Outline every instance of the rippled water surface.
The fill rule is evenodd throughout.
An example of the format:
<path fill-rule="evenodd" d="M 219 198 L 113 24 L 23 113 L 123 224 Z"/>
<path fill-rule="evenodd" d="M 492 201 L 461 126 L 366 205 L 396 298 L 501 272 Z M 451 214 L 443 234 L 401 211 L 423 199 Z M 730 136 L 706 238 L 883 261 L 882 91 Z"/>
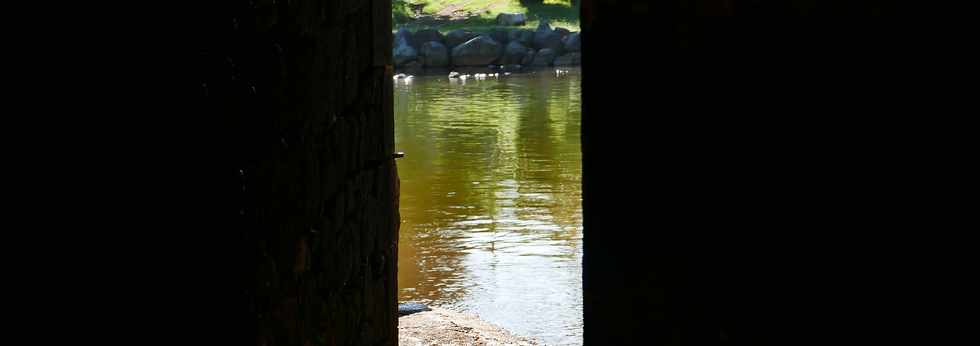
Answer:
<path fill-rule="evenodd" d="M 562 68 L 568 72 L 556 74 L 555 69 L 483 80 L 450 81 L 444 74 L 394 82 L 396 148 L 407 155 L 397 161 L 401 180 L 399 264 L 399 301 L 417 301 L 474 313 L 486 320 L 521 335 L 530 336 L 550 345 L 574 345 L 582 343 L 582 307 L 581 274 L 582 244 L 580 124 L 581 92 L 579 70 Z"/>

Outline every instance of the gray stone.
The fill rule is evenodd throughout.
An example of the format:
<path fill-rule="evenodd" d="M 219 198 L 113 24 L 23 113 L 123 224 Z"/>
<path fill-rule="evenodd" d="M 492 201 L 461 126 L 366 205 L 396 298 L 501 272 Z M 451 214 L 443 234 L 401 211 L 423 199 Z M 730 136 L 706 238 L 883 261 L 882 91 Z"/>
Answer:
<path fill-rule="evenodd" d="M 414 48 L 413 41 L 413 35 L 408 29 L 404 28 L 400 28 L 395 34 L 393 40 L 396 44 L 400 40 L 405 40 L 408 44 Z"/>
<path fill-rule="evenodd" d="M 438 42 L 445 45 L 445 39 L 443 34 L 436 30 L 432 29 L 426 29 L 424 30 L 420 30 L 414 33 L 413 38 L 413 47 L 420 49 L 425 43 L 430 42 Z"/>
<path fill-rule="evenodd" d="M 505 45 L 509 42 L 509 31 L 504 29 L 496 28 L 489 33 L 490 37 L 500 44 Z"/>
<path fill-rule="evenodd" d="M 555 52 L 560 52 L 563 48 L 560 34 L 551 29 L 546 20 L 542 20 L 542 22 L 534 33 L 533 40 L 533 48 L 538 49 L 550 49 Z"/>
<path fill-rule="evenodd" d="M 521 60 L 520 65 L 529 66 L 530 66 L 533 61 L 536 52 L 535 50 L 531 48 L 527 48 L 527 51 L 523 59 Z"/>
<path fill-rule="evenodd" d="M 554 32 L 558 33 L 560 37 L 564 40 L 565 37 L 570 34 L 570 31 L 568 29 L 560 27 L 558 27 L 554 29 Z"/>
<path fill-rule="evenodd" d="M 452 63 L 456 66 L 485 66 L 497 60 L 503 52 L 503 46 L 486 35 L 481 35 L 452 48 Z"/>
<path fill-rule="evenodd" d="M 417 60 L 417 50 L 410 45 L 408 36 L 402 35 L 397 35 L 392 54 L 395 66 L 404 66 L 406 63 Z M 399 33 L 401 33 L 400 29 Z"/>
<path fill-rule="evenodd" d="M 564 50 L 567 52 L 581 52 L 581 40 L 579 32 L 574 32 L 569 34 L 566 38 L 564 42 Z"/>
<path fill-rule="evenodd" d="M 571 52 L 566 54 L 565 54 L 554 59 L 553 64 L 555 66 L 576 66 L 580 65 L 581 53 L 577 52 Z"/>
<path fill-rule="evenodd" d="M 539 22 L 539 24 L 536 30 L 536 31 L 547 30 L 549 31 L 553 29 L 550 26 L 550 21 L 546 18 L 541 18 Z"/>
<path fill-rule="evenodd" d="M 523 64 L 528 54 L 529 49 L 518 41 L 513 41 L 506 45 L 503 56 L 501 59 L 501 64 Z M 533 57 L 533 50 L 532 55 Z"/>
<path fill-rule="evenodd" d="M 398 304 L 398 315 L 403 316 L 420 312 L 427 311 L 432 311 L 427 306 L 420 303 L 411 302 L 409 303 Z"/>
<path fill-rule="evenodd" d="M 536 32 L 534 38 L 534 42 L 533 47 L 536 49 L 551 49 L 552 51 L 559 52 L 563 49 L 563 44 L 559 35 L 555 32 L 551 31 L 552 32 Z"/>
<path fill-rule="evenodd" d="M 509 26 L 520 26 L 526 24 L 527 16 L 523 13 L 499 13 L 496 19 L 498 25 Z"/>
<path fill-rule="evenodd" d="M 439 42 L 434 41 L 430 41 L 423 44 L 420 50 L 420 59 L 423 65 L 427 67 L 445 67 L 449 65 L 449 51 L 446 46 Z"/>
<path fill-rule="evenodd" d="M 538 51 L 534 56 L 531 66 L 550 66 L 557 55 L 555 51 L 549 48 L 545 48 Z"/>
<path fill-rule="evenodd" d="M 533 43 L 534 32 L 530 30 L 526 29 L 521 29 L 517 30 L 513 30 L 508 33 L 508 42 L 512 42 L 517 41 L 526 46 L 531 46 Z"/>
<path fill-rule="evenodd" d="M 478 34 L 462 29 L 459 29 L 448 32 L 445 37 L 445 45 L 451 49 L 478 36 Z"/>

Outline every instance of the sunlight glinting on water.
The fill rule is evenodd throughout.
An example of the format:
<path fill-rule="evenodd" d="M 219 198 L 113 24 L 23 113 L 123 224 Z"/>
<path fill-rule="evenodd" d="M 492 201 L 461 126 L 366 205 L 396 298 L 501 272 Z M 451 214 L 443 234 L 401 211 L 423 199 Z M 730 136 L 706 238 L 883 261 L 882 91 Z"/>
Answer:
<path fill-rule="evenodd" d="M 580 76 L 576 68 L 560 76 L 549 70 L 485 80 L 451 81 L 445 76 L 416 76 L 411 83 L 395 81 L 396 149 L 407 153 L 398 163 L 401 182 L 401 218 L 399 254 L 399 299 L 449 307 L 474 313 L 494 324 L 552 345 L 581 344 L 582 314 L 581 271 L 581 159 L 579 138 L 581 97 Z"/>

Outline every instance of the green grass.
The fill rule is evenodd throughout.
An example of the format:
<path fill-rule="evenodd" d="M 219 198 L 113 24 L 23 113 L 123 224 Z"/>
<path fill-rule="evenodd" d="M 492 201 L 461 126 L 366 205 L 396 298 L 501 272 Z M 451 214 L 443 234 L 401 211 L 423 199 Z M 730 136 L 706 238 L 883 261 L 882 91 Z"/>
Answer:
<path fill-rule="evenodd" d="M 435 13 L 452 5 L 461 5 L 461 9 L 469 12 L 484 13 L 488 13 L 513 12 L 522 10 L 519 1 L 502 0 L 429 0 L 427 1 L 417 1 L 417 3 L 425 3 L 423 12 L 431 13 Z"/>
<path fill-rule="evenodd" d="M 510 13 L 519 12 L 526 13 L 529 19 L 525 26 L 505 28 L 514 28 L 535 29 L 540 22 L 540 18 L 547 18 L 550 22 L 552 27 L 563 27 L 573 31 L 580 31 L 578 0 L 573 5 L 571 0 L 393 0 L 393 31 L 403 27 L 413 31 L 431 28 L 436 29 L 444 33 L 453 30 L 462 28 L 476 32 L 487 32 L 499 27 L 496 24 L 496 16 L 500 13 Z M 465 19 L 438 23 L 421 23 L 412 19 L 413 7 L 420 7 L 423 14 L 434 15 L 455 5 L 467 15 Z"/>

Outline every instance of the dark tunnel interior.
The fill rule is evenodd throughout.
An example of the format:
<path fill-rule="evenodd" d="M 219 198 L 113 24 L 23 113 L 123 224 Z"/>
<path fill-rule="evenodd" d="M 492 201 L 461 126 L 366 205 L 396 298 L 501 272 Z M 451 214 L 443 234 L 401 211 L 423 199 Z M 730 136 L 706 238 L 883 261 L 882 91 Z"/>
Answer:
<path fill-rule="evenodd" d="M 861 80 L 824 87 L 880 54 L 874 23 L 881 4 L 835 1 L 583 1 L 583 103 L 585 344 L 777 344 L 799 340 L 799 335 L 831 335 L 849 328 L 844 322 L 814 325 L 793 316 L 823 315 L 836 301 L 857 293 L 837 285 L 834 259 L 809 251 L 840 228 L 848 202 L 830 204 L 831 195 L 850 183 L 825 156 L 844 148 L 816 140 L 825 123 L 839 120 L 833 109 L 855 93 Z M 255 269 L 247 281 L 243 309 L 258 345 L 355 344 L 391 344 L 397 341 L 394 287 L 398 215 L 391 105 L 390 7 L 389 1 L 299 1 L 228 4 L 212 19 L 223 24 L 204 50 L 201 93 L 209 106 L 227 119 L 229 181 L 239 190 L 229 197 L 235 228 L 244 233 L 241 267 Z M 642 45 L 642 63 L 624 68 L 615 47 Z M 637 201 L 628 205 L 608 203 L 627 190 Z M 636 128 L 653 129 L 654 137 L 631 131 Z M 645 42 L 625 33 L 647 32 Z"/>
<path fill-rule="evenodd" d="M 881 127 L 881 118 L 894 108 L 896 55 L 903 49 L 890 1 L 744 0 L 582 0 L 582 146 L 584 343 L 588 345 L 682 345 L 705 344 L 764 345 L 844 343 L 879 340 L 884 333 L 873 316 L 890 315 L 892 295 L 876 281 L 898 263 L 881 232 L 881 220 L 907 220 L 900 207 L 907 196 L 894 188 L 903 177 L 890 173 L 899 155 Z M 280 0 L 276 1 L 227 1 L 208 5 L 199 14 L 193 75 L 186 79 L 201 117 L 185 123 L 208 127 L 216 143 L 200 147 L 207 164 L 179 173 L 208 187 L 180 197 L 178 205 L 200 204 L 205 221 L 186 222 L 204 231 L 177 225 L 167 260 L 178 284 L 168 295 L 182 295 L 178 320 L 160 334 L 192 330 L 219 344 L 294 345 L 397 345 L 398 180 L 392 105 L 391 0 Z"/>

